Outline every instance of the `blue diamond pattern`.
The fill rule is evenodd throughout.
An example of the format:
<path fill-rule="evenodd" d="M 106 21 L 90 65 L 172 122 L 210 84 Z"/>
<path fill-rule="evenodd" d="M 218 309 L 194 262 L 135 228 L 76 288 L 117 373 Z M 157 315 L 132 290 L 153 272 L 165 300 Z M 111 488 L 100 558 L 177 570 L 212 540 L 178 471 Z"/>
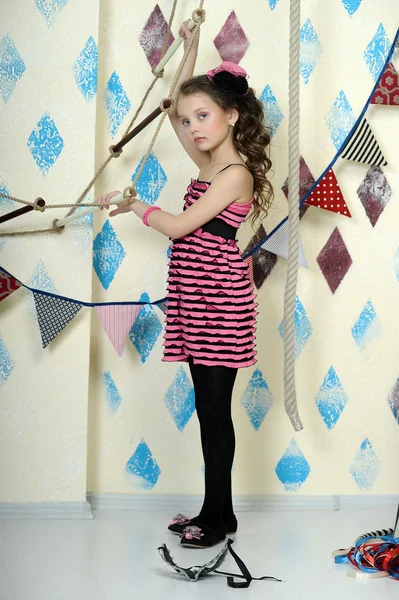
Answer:
<path fill-rule="evenodd" d="M 275 9 L 277 5 L 279 0 L 268 0 L 269 5 L 271 10 L 274 10 Z"/>
<path fill-rule="evenodd" d="M 353 16 L 353 15 L 357 10 L 361 4 L 363 0 L 341 0 L 345 8 L 351 17 Z"/>
<path fill-rule="evenodd" d="M 0 388 L 7 381 L 11 374 L 15 366 L 15 364 L 4 342 L 0 335 Z"/>
<path fill-rule="evenodd" d="M 382 23 L 381 23 L 378 28 L 376 33 L 364 52 L 364 58 L 371 74 L 375 82 L 378 80 L 383 68 L 391 45 L 388 37 Z"/>
<path fill-rule="evenodd" d="M 300 34 L 301 45 L 300 50 L 300 71 L 306 85 L 307 84 L 322 53 L 322 47 L 318 36 L 312 24 L 310 19 L 307 19 L 301 29 Z"/>
<path fill-rule="evenodd" d="M 312 327 L 305 310 L 299 298 L 296 295 L 295 302 L 295 313 L 294 317 L 295 337 L 295 356 L 297 360 L 301 353 L 312 333 Z M 282 320 L 278 328 L 281 338 L 284 339 L 284 320 Z"/>
<path fill-rule="evenodd" d="M 152 205 L 158 200 L 159 196 L 167 181 L 166 175 L 154 153 L 151 153 L 148 158 L 136 186 L 137 193 L 140 199 Z M 143 161 L 143 158 L 137 167 L 131 179 L 133 181 Z"/>
<path fill-rule="evenodd" d="M 256 369 L 253 374 L 241 399 L 241 403 L 247 414 L 253 427 L 257 432 L 269 411 L 273 402 L 273 396 L 260 370 Z"/>
<path fill-rule="evenodd" d="M 361 351 L 367 358 L 370 357 L 372 349 L 380 334 L 380 323 L 374 307 L 370 299 L 368 300 L 361 312 L 351 331 L 356 344 Z"/>
<path fill-rule="evenodd" d="M 116 273 L 126 254 L 125 250 L 119 240 L 108 218 L 102 228 L 101 232 L 98 233 L 93 244 L 93 265 L 96 273 L 104 289 L 108 289 Z"/>
<path fill-rule="evenodd" d="M 121 83 L 119 76 L 115 71 L 111 76 L 108 82 L 105 97 L 105 101 L 109 119 L 109 130 L 113 138 L 115 136 L 125 116 L 129 111 L 131 107 L 130 101 Z"/>
<path fill-rule="evenodd" d="M 34 272 L 27 284 L 30 287 L 43 291 L 45 291 L 56 294 L 57 290 L 50 275 L 49 274 L 43 261 L 39 260 L 35 268 Z"/>
<path fill-rule="evenodd" d="M 15 205 L 13 201 L 7 198 L 0 196 L 0 208 L 4 208 L 7 212 L 10 208 L 11 209 L 15 208 Z M 0 192 L 5 194 L 10 195 L 8 188 L 4 185 L 0 185 Z"/>
<path fill-rule="evenodd" d="M 48 113 L 45 113 L 38 123 L 36 127 L 32 132 L 28 140 L 27 144 L 36 163 L 40 169 L 43 175 L 46 175 L 59 156 L 64 146 L 64 142 L 53 120 Z"/>
<path fill-rule="evenodd" d="M 8 199 L 1 196 L 0 197 L 0 214 L 4 214 L 11 211 L 11 210 L 15 209 L 15 205 L 14 202 Z M 9 191 L 5 185 L 0 185 L 0 193 L 4 193 L 9 195 Z M 6 242 L 5 238 L 1 239 L 0 240 L 0 252 L 5 248 Z"/>
<path fill-rule="evenodd" d="M 129 334 L 129 338 L 135 347 L 141 358 L 142 363 L 145 363 L 151 352 L 158 338 L 162 331 L 162 326 L 152 305 L 147 304 L 141 309 Z M 140 302 L 150 302 L 149 294 L 143 293 L 140 299 Z"/>
<path fill-rule="evenodd" d="M 283 456 L 280 460 L 275 470 L 278 478 L 283 485 L 286 491 L 294 492 L 298 490 L 308 477 L 311 469 L 306 459 L 294 438 L 292 438 L 291 442 Z"/>
<path fill-rule="evenodd" d="M 330 136 L 337 150 L 342 146 L 353 126 L 356 120 L 354 116 L 352 108 L 343 91 L 341 90 L 326 118 L 326 123 L 329 130 Z"/>
<path fill-rule="evenodd" d="M 31 278 L 27 282 L 27 286 L 35 289 L 45 291 L 56 294 L 58 293 L 53 281 L 45 266 L 44 262 L 41 259 L 37 264 Z M 37 320 L 37 314 L 33 297 L 33 293 L 29 293 L 27 296 L 28 308 L 30 314 Z"/>
<path fill-rule="evenodd" d="M 70 227 L 72 234 L 74 243 L 80 247 L 82 257 L 86 252 L 87 252 L 88 248 L 92 246 L 93 242 L 93 213 L 92 213 L 76 219 Z M 75 212 L 77 214 L 85 209 L 83 207 L 78 207 Z M 93 201 L 90 195 L 84 200 L 89 203 Z"/>
<path fill-rule="evenodd" d="M 0 43 L 0 94 L 5 102 L 7 103 L 18 81 L 22 76 L 26 69 L 25 64 L 20 55 L 14 43 L 10 37 L 7 34 Z"/>
<path fill-rule="evenodd" d="M 377 456 L 373 449 L 372 445 L 367 436 L 362 443 L 360 448 L 350 468 L 350 472 L 358 487 L 362 490 L 371 490 L 379 473 L 380 469 L 379 461 Z"/>
<path fill-rule="evenodd" d="M 50 28 L 55 22 L 58 15 L 67 4 L 68 0 L 35 0 L 36 5 L 39 10 L 45 19 L 48 27 Z"/>
<path fill-rule="evenodd" d="M 318 410 L 326 425 L 331 430 L 335 426 L 343 411 L 348 401 L 348 397 L 343 388 L 336 372 L 332 366 L 331 366 L 323 381 L 315 400 Z"/>
<path fill-rule="evenodd" d="M 153 488 L 157 482 L 161 473 L 161 470 L 154 458 L 148 446 L 143 439 L 142 439 L 135 451 L 126 464 L 126 471 L 130 474 L 140 477 L 142 481 L 142 487 L 148 489 Z"/>
<path fill-rule="evenodd" d="M 85 46 L 76 60 L 73 66 L 72 72 L 76 82 L 80 90 L 86 101 L 89 103 L 96 94 L 97 90 L 98 64 L 98 51 L 97 46 L 92 36 L 90 36 L 87 41 Z"/>
<path fill-rule="evenodd" d="M 165 396 L 165 403 L 179 431 L 183 431 L 191 417 L 195 409 L 195 396 L 193 387 L 183 367 L 180 367 L 171 384 Z"/>
<path fill-rule="evenodd" d="M 283 118 L 283 115 L 279 107 L 276 99 L 269 85 L 266 85 L 260 97 L 260 101 L 261 101 L 264 107 L 265 119 L 265 124 L 270 130 L 270 136 L 273 137 L 281 122 Z"/>
<path fill-rule="evenodd" d="M 103 377 L 105 389 L 105 394 L 106 402 L 112 413 L 115 414 L 120 406 L 122 399 L 118 389 L 114 382 L 110 372 L 104 372 Z"/>

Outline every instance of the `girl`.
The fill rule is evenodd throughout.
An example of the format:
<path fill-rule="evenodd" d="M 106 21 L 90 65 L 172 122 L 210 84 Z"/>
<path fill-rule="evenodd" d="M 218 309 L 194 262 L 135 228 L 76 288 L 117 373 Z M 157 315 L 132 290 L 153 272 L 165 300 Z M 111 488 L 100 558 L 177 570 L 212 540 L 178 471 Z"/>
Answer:
<path fill-rule="evenodd" d="M 233 533 L 238 529 L 232 503 L 231 472 L 235 448 L 235 437 L 231 414 L 232 392 L 238 369 L 255 364 L 255 332 L 257 305 L 247 266 L 236 244 L 237 228 L 253 210 L 253 222 L 265 213 L 271 204 L 272 188 L 266 177 L 271 164 L 266 152 L 270 139 L 265 127 L 262 105 L 248 86 L 245 70 L 233 63 L 225 62 L 205 75 L 192 77 L 198 49 L 198 36 L 178 81 L 179 91 L 173 112 L 169 113 L 171 123 L 182 145 L 199 169 L 199 178 L 192 179 L 185 196 L 183 212 L 176 216 L 136 199 L 121 205 L 110 213 L 110 217 L 126 212 L 134 212 L 146 225 L 173 239 L 169 264 L 167 305 L 163 361 L 179 361 L 188 362 L 193 381 L 205 468 L 205 497 L 199 515 L 192 520 L 179 513 L 169 526 L 169 530 L 181 535 L 181 545 L 199 548 L 210 547 L 224 540 L 227 533 Z M 192 34 L 184 22 L 178 32 L 187 48 Z M 99 197 L 97 201 L 101 208 L 107 208 L 116 191 Z"/>

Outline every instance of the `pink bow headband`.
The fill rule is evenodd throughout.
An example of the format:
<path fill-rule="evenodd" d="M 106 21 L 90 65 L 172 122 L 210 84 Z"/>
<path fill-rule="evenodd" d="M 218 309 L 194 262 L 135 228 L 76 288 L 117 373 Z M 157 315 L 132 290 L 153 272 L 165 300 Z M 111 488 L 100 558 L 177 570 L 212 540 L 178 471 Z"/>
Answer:
<path fill-rule="evenodd" d="M 248 76 L 245 70 L 237 64 L 232 62 L 227 61 L 223 61 L 220 66 L 214 69 L 208 70 L 207 75 L 208 79 L 213 83 L 213 79 L 215 75 L 221 72 L 226 71 L 230 73 L 236 77 L 243 77 L 247 78 Z M 248 93 L 249 89 L 243 94 L 241 95 L 245 95 Z"/>

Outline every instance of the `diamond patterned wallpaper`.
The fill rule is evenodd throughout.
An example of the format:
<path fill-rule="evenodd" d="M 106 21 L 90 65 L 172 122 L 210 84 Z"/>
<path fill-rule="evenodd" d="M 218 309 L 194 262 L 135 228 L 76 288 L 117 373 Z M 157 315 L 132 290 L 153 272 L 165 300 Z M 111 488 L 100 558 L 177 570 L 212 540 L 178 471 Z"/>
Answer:
<path fill-rule="evenodd" d="M 351 215 L 333 213 L 307 206 L 301 208 L 301 234 L 309 269 L 301 269 L 295 309 L 298 402 L 306 430 L 294 436 L 283 410 L 282 362 L 285 261 L 262 248 L 253 255 L 253 274 L 259 302 L 257 366 L 239 373 L 233 412 L 240 441 L 234 467 L 234 493 L 293 494 L 385 493 L 393 448 L 399 449 L 392 425 L 399 422 L 396 297 L 399 293 L 398 160 L 395 143 L 399 130 L 396 108 L 374 107 L 367 116 L 389 163 L 386 168 L 340 162 L 333 170 Z M 0 172 L 0 190 L 31 199 L 40 195 L 53 202 L 74 201 L 108 154 L 108 147 L 122 136 L 152 79 L 151 70 L 160 59 L 172 2 L 127 3 L 102 10 L 97 24 L 98 3 L 93 0 L 86 11 L 66 0 L 36 1 L 29 10 L 32 23 L 29 39 L 18 16 L 18 1 L 0 26 L 0 101 L 3 105 L 2 128 L 13 153 Z M 91 322 L 90 391 L 80 384 L 89 373 L 88 322 L 72 323 L 46 353 L 39 348 L 31 295 L 17 291 L 23 299 L 17 306 L 8 298 L 0 338 L 0 389 L 9 402 L 29 389 L 28 399 L 42 397 L 45 375 L 53 386 L 50 351 L 64 364 L 64 400 L 74 404 L 73 421 L 58 419 L 48 406 L 43 414 L 56 444 L 58 427 L 79 431 L 86 440 L 84 408 L 76 402 L 89 395 L 88 491 L 174 493 L 202 493 L 203 475 L 193 388 L 186 364 L 161 364 L 163 317 L 161 310 L 148 304 L 142 308 L 128 336 L 122 357 L 117 356 L 97 319 Z M 389 0 L 383 0 L 372 11 L 371 0 L 331 0 L 325 8 L 304 5 L 301 26 L 301 196 L 313 185 L 349 134 L 383 68 L 399 19 Z M 34 288 L 83 300 L 151 302 L 164 296 L 169 241 L 129 217 L 110 219 L 103 213 L 78 220 L 60 237 L 0 238 L 0 263 Z M 224 60 L 238 61 L 249 71 L 250 81 L 265 109 L 265 124 L 270 128 L 275 200 L 268 219 L 252 230 L 248 222 L 239 237 L 244 252 L 256 247 L 286 214 L 288 101 L 288 3 L 284 0 L 220 1 L 213 7 L 203 28 L 197 72 L 202 72 Z M 136 186 L 142 200 L 173 212 L 180 212 L 186 185 L 196 172 L 166 123 Z M 77 459 L 71 445 L 59 451 L 71 471 L 57 484 L 57 465 L 48 467 L 56 492 L 39 489 L 40 474 L 16 490 L 9 479 L 5 498 L 68 499 L 63 487 L 67 480 L 72 497 L 83 497 L 85 449 L 80 445 Z M 127 185 L 137 173 L 155 128 L 142 132 L 107 169 L 88 197 Z M 150 96 L 140 117 L 147 115 L 165 97 L 181 52 L 171 62 Z M 180 5 L 168 46 L 176 39 L 178 23 L 189 17 L 196 4 L 192 1 Z M 8 311 L 23 315 L 24 333 L 14 337 Z M 42 226 L 45 219 L 41 215 L 26 216 L 20 225 Z M 73 40 L 62 42 L 63 34 L 79 23 Z M 0 213 L 10 211 L 14 204 L 0 197 Z M 38 432 L 34 421 L 29 437 Z M 4 443 L 16 443 L 11 435 Z"/>

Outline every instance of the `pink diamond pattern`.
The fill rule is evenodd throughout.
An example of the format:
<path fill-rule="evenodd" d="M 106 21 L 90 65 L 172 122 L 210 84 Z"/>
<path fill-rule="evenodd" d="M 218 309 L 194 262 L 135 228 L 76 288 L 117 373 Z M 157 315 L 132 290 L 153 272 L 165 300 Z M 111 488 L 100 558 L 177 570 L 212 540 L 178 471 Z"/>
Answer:
<path fill-rule="evenodd" d="M 218 35 L 214 40 L 214 44 L 220 55 L 223 61 L 230 61 L 238 64 L 245 54 L 249 46 L 249 41 L 240 24 L 234 11 L 232 11 L 229 16 Z"/>
<path fill-rule="evenodd" d="M 392 193 L 392 191 L 388 181 L 380 167 L 371 166 L 368 170 L 365 178 L 357 191 L 357 193 L 363 205 L 372 226 L 374 227 L 383 211 L 390 200 Z"/>
<path fill-rule="evenodd" d="M 275 266 L 277 261 L 277 255 L 260 247 L 252 256 L 253 262 L 253 278 L 256 288 L 259 290 Z M 264 240 L 267 234 L 262 224 L 251 240 L 244 252 L 244 254 L 250 251 L 262 241 Z"/>
<path fill-rule="evenodd" d="M 155 67 L 160 61 L 161 53 L 168 28 L 168 25 L 158 4 L 157 4 L 147 21 L 139 37 L 139 41 L 146 55 L 151 67 Z M 168 47 L 173 43 L 174 37 L 171 32 L 168 42 Z"/>
<path fill-rule="evenodd" d="M 333 294 L 335 293 L 352 264 L 352 260 L 344 241 L 337 226 L 335 228 L 317 258 L 317 262 Z"/>

